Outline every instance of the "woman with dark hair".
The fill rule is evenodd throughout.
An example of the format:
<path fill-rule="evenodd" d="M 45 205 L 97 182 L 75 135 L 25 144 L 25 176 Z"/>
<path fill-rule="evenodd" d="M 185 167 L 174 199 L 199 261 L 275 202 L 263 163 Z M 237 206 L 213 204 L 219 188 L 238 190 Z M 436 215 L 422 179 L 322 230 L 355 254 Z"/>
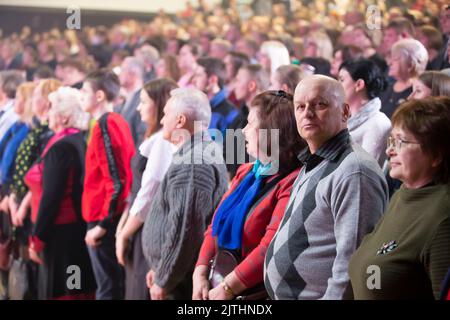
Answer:
<path fill-rule="evenodd" d="M 450 265 L 450 139 L 450 98 L 446 97 L 431 97 L 420 100 L 411 100 L 404 103 L 397 109 L 392 118 L 393 127 L 386 152 L 389 158 L 390 176 L 403 182 L 401 188 L 394 194 L 385 213 L 373 231 L 364 238 L 359 248 L 353 255 L 349 264 L 349 273 L 355 299 L 439 299 L 441 287 Z M 382 273 L 380 278 L 372 283 L 377 287 L 371 289 L 368 285 L 373 274 L 367 272 L 370 266 L 378 266 Z"/>
<path fill-rule="evenodd" d="M 199 255 L 193 277 L 193 299 L 233 299 L 240 295 L 246 295 L 245 290 L 258 287 L 263 284 L 263 266 L 266 250 L 275 233 L 282 218 L 289 199 L 290 191 L 300 169 L 301 163 L 296 157 L 305 146 L 305 142 L 298 135 L 294 113 L 293 96 L 282 91 L 266 91 L 256 96 L 252 102 L 248 117 L 248 124 L 243 130 L 247 144 L 248 154 L 257 159 L 254 163 L 245 164 L 240 167 L 231 183 L 229 191 L 224 195 L 221 202 L 217 208 L 211 224 L 207 230 Z M 233 254 L 240 263 L 221 280 L 221 284 L 213 288 L 208 278 L 210 262 L 214 258 L 216 269 L 227 267 L 220 264 L 220 256 L 227 252 Z M 263 139 L 265 133 L 265 137 L 272 136 L 274 129 L 278 131 L 278 141 Z"/>
<path fill-rule="evenodd" d="M 381 107 L 381 102 L 378 96 L 388 84 L 383 74 L 375 63 L 368 59 L 360 59 L 353 61 L 345 61 L 341 66 L 339 70 L 339 80 L 342 84 L 346 95 L 346 102 L 349 104 L 351 116 L 348 121 L 348 130 L 353 140 L 360 145 L 377 160 L 381 167 L 385 159 L 385 142 L 390 131 L 391 127 L 390 120 L 380 111 Z"/>
<path fill-rule="evenodd" d="M 142 121 L 148 125 L 145 139 L 139 148 L 141 156 L 147 159 L 140 183 L 140 188 L 133 202 L 128 215 L 123 215 L 117 229 L 116 240 L 116 253 L 119 263 L 125 267 L 126 273 L 125 298 L 136 300 L 149 299 L 149 292 L 146 286 L 145 277 L 148 270 L 142 250 L 141 243 L 141 237 L 142 227 L 154 196 L 172 160 L 173 149 L 170 143 L 163 139 L 160 122 L 163 116 L 163 109 L 170 96 L 170 92 L 178 86 L 172 79 L 162 78 L 147 82 L 141 91 L 140 102 L 137 109 L 140 113 Z M 127 248 L 131 248 L 127 254 Z"/>

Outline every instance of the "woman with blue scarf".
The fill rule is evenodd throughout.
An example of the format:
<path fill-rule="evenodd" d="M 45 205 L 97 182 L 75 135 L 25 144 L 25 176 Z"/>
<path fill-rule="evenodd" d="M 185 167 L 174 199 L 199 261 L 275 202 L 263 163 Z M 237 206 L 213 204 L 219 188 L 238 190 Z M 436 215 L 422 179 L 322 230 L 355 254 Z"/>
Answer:
<path fill-rule="evenodd" d="M 305 144 L 298 134 L 294 115 L 293 96 L 282 91 L 266 91 L 256 96 L 252 103 L 248 117 L 248 124 L 243 130 L 248 154 L 257 160 L 253 163 L 245 164 L 240 167 L 231 183 L 229 191 L 224 195 L 215 213 L 211 224 L 206 232 L 193 276 L 193 299 L 208 299 L 231 300 L 252 288 L 259 287 L 263 282 L 263 263 L 267 248 L 274 235 L 283 216 L 285 208 L 288 202 L 291 189 L 300 169 L 301 164 L 296 157 Z M 226 276 L 220 284 L 213 288 L 209 280 L 210 263 L 216 256 L 225 250 L 234 254 L 240 263 Z M 216 259 L 216 268 L 222 267 L 217 265 L 220 261 Z"/>

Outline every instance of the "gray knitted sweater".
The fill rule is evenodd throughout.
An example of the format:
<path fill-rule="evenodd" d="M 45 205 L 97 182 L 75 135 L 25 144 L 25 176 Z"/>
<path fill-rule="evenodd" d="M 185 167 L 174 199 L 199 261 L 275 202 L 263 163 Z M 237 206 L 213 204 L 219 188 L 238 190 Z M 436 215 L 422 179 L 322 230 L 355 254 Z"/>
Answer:
<path fill-rule="evenodd" d="M 168 292 L 174 289 L 194 268 L 205 230 L 210 223 L 215 209 L 227 188 L 227 172 L 224 163 L 221 149 L 207 136 L 196 134 L 175 153 L 173 161 L 160 186 L 144 225 L 142 237 L 143 252 L 151 269 L 155 271 L 154 283 L 163 288 Z"/>

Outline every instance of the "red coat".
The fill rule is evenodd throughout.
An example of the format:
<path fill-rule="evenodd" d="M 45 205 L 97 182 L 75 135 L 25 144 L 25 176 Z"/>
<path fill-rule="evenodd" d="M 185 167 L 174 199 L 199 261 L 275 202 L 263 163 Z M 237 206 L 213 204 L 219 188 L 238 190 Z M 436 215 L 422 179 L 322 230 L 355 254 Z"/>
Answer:
<path fill-rule="evenodd" d="M 104 227 L 111 222 L 112 218 L 121 214 L 125 207 L 126 201 L 130 191 L 132 182 L 131 159 L 133 157 L 135 150 L 133 139 L 127 122 L 117 113 L 105 113 L 98 121 L 93 128 L 91 139 L 88 146 L 86 154 L 86 163 L 84 185 L 84 190 L 82 200 L 82 211 L 84 220 L 89 223 L 94 222 L 98 223 Z"/>
<path fill-rule="evenodd" d="M 263 271 L 265 254 L 270 243 L 275 234 L 282 219 L 289 199 L 292 186 L 299 173 L 300 167 L 279 181 L 258 205 L 249 212 L 243 229 L 242 248 L 241 248 L 243 260 L 234 270 L 240 281 L 248 288 L 253 287 L 263 282 Z M 202 245 L 196 265 L 209 265 L 209 261 L 215 256 L 217 248 L 216 245 L 216 240 L 212 235 L 212 225 L 210 225 L 205 233 L 205 237 Z M 230 188 L 223 197 L 222 201 L 239 185 L 246 175 L 252 168 L 254 164 L 243 164 L 238 170 L 236 175 L 232 181 Z M 268 182 L 276 176 L 269 178 Z"/>

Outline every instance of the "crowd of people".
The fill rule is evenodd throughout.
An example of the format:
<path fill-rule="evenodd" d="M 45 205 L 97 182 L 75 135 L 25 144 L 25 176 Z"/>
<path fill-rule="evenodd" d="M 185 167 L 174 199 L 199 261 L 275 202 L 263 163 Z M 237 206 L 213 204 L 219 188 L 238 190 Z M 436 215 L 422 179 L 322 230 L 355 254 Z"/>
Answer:
<path fill-rule="evenodd" d="M 450 299 L 450 69 L 450 6 L 443 1 L 414 1 L 407 7 L 380 4 L 379 28 L 367 27 L 364 2 L 343 1 L 332 7 L 318 1 L 288 6 L 282 1 L 275 1 L 268 16 L 259 0 L 250 5 L 230 0 L 227 6 L 190 5 L 173 17 L 160 11 L 149 23 L 127 19 L 109 28 L 84 26 L 81 30 L 59 30 L 37 33 L 28 28 L 0 39 L 0 299 L 136 299 L 141 300 L 188 299 L 208 300 L 257 299 Z"/>

